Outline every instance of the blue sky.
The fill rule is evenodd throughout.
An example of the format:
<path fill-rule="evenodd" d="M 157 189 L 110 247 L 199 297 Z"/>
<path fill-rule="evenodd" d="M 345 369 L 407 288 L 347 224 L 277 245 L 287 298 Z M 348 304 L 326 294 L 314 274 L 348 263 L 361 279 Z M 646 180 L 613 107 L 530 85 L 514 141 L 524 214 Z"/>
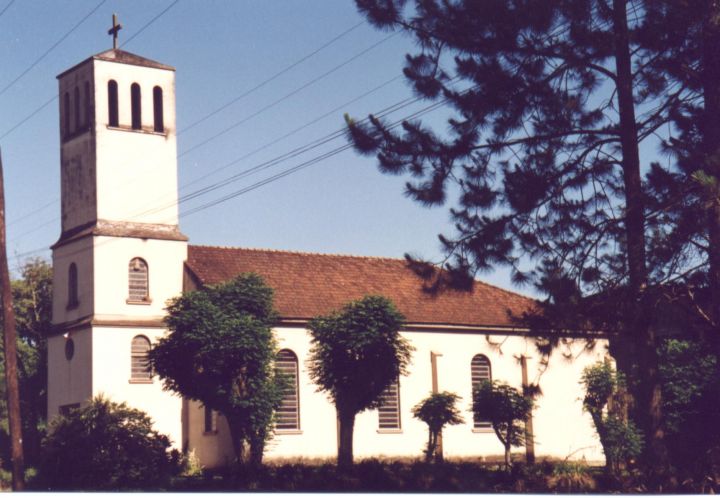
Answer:
<path fill-rule="evenodd" d="M 119 37 L 121 48 L 176 67 L 179 184 L 182 193 L 189 193 L 266 163 L 342 129 L 344 112 L 359 119 L 413 97 L 401 74 L 404 55 L 415 50 L 410 38 L 377 31 L 368 25 L 350 0 L 245 0 L 241 1 L 157 0 L 74 0 L 70 1 L 0 0 L 0 41 L 0 139 L 6 179 L 8 251 L 12 267 L 28 255 L 49 257 L 49 247 L 60 235 L 58 103 L 56 99 L 18 127 L 13 128 L 57 94 L 56 75 L 93 54 L 111 48 L 112 40 L 106 33 L 115 11 L 123 27 Z M 313 164 L 311 160 L 347 144 L 342 136 L 180 205 L 182 231 L 190 237 L 191 243 L 375 256 L 401 257 L 405 251 L 435 260 L 442 256 L 436 234 L 452 232 L 447 208 L 424 208 L 401 195 L 405 178 L 380 175 L 372 158 L 360 157 L 351 149 Z M 241 194 L 246 188 L 309 161 L 313 165 Z M 507 272 L 499 270 L 479 278 L 511 290 Z M 396 121 L 430 104 L 418 101 L 387 116 Z M 195 125 L 218 108 L 236 99 L 234 103 Z M 235 193 L 236 197 L 212 206 L 206 205 Z M 439 121 L 441 111 L 425 117 Z"/>

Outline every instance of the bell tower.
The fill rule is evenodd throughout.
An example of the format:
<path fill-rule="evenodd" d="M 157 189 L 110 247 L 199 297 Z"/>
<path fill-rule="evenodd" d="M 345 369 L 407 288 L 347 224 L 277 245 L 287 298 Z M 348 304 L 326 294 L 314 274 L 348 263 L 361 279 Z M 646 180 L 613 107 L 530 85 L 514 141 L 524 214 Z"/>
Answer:
<path fill-rule="evenodd" d="M 101 393 L 115 401 L 123 401 L 150 414 L 158 430 L 169 436 L 177 446 L 181 444 L 181 399 L 161 390 L 160 382 L 147 368 L 147 351 L 166 331 L 163 321 L 165 302 L 182 293 L 183 267 L 187 254 L 187 239 L 178 228 L 174 68 L 114 47 L 83 61 L 59 75 L 62 222 L 59 240 L 52 246 L 54 275 L 53 316 L 54 333 L 48 343 L 48 418 L 82 404 Z M 120 27 L 114 19 L 112 33 L 115 38 Z"/>

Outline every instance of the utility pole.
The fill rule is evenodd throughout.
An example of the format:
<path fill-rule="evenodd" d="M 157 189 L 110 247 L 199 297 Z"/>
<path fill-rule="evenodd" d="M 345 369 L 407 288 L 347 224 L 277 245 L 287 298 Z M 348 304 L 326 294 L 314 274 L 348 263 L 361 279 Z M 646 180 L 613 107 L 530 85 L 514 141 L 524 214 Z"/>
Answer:
<path fill-rule="evenodd" d="M 4 353 L 8 414 L 11 445 L 12 475 L 12 487 L 14 491 L 21 491 L 25 489 L 24 474 L 24 459 L 22 441 L 17 362 L 16 326 L 10 282 L 6 248 L 5 204 L 3 170 L 1 152 L 0 153 L 0 291 L 2 302 Z"/>

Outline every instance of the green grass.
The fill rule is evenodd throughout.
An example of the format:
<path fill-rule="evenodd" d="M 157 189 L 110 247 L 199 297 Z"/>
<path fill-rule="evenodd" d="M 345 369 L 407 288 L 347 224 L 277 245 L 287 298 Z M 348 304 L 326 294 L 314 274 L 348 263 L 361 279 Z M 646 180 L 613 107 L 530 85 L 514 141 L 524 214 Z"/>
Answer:
<path fill-rule="evenodd" d="M 585 472 L 589 476 L 593 469 L 576 467 L 569 478 L 570 486 L 554 485 L 548 478 L 552 476 L 555 467 L 551 462 L 533 466 L 517 465 L 510 474 L 494 464 L 467 461 L 430 464 L 421 461 L 368 459 L 359 461 L 349 471 L 340 471 L 334 464 L 318 462 L 314 463 L 300 462 L 271 463 L 259 469 L 234 472 L 229 470 L 207 471 L 201 476 L 181 477 L 174 481 L 171 491 L 205 491 L 320 492 L 334 491 L 345 492 L 431 492 L 439 493 L 458 492 L 490 493 L 495 492 L 568 492 L 579 493 L 591 491 L 596 488 L 584 486 L 591 480 L 577 477 Z"/>

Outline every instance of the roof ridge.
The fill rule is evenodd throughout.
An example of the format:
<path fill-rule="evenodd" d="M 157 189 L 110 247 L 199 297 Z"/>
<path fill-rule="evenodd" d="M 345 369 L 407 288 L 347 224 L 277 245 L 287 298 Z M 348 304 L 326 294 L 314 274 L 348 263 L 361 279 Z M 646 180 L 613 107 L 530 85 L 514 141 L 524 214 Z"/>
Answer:
<path fill-rule="evenodd" d="M 335 253 L 325 253 L 305 251 L 280 249 L 260 248 L 229 246 L 217 246 L 209 245 L 189 244 L 189 247 L 195 247 L 215 249 L 242 250 L 257 252 L 267 252 L 291 254 L 328 257 L 338 257 L 358 259 L 380 260 L 384 260 L 400 262 L 406 262 L 405 258 L 395 258 L 383 256 L 374 256 L 358 255 Z"/>

